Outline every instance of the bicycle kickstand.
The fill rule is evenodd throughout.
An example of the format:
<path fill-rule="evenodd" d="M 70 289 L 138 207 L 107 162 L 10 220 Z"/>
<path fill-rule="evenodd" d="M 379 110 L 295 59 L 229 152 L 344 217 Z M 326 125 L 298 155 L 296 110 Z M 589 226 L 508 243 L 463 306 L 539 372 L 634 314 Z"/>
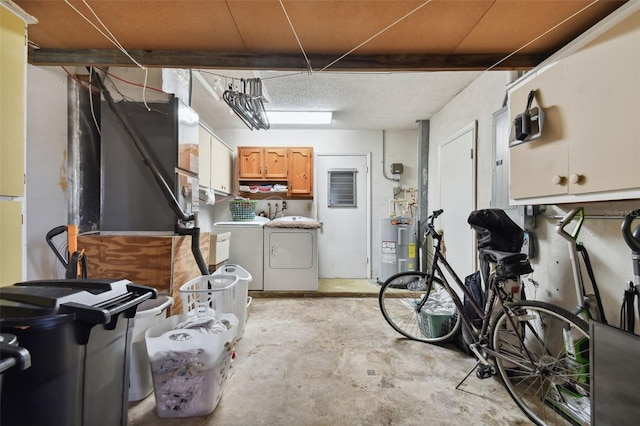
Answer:
<path fill-rule="evenodd" d="M 459 388 L 476 369 L 481 363 L 478 359 L 475 364 L 469 371 L 465 376 L 455 387 L 456 390 L 459 390 Z"/>

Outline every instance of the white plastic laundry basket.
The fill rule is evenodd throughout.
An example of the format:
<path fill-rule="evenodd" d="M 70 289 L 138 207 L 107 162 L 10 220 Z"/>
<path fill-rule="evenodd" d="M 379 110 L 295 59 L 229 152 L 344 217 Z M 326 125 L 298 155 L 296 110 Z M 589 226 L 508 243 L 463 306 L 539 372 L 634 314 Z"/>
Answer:
<path fill-rule="evenodd" d="M 237 317 L 232 314 L 224 314 L 213 317 L 196 316 L 187 313 L 169 317 L 146 331 L 145 338 L 152 374 L 157 416 L 162 417 L 181 417 L 204 416 L 213 412 L 220 401 L 230 368 L 238 323 Z M 206 334 L 197 329 L 174 328 L 184 321 L 193 320 L 217 320 L 226 324 L 226 330 L 215 334 Z"/>
<path fill-rule="evenodd" d="M 174 300 L 171 296 L 159 296 L 155 299 L 149 299 L 139 305 L 133 322 L 132 345 L 130 370 L 129 393 L 128 401 L 138 401 L 143 399 L 150 395 L 153 390 L 152 378 L 145 343 L 145 334 L 146 330 L 161 320 L 166 318 L 167 310 L 173 304 Z"/>
<path fill-rule="evenodd" d="M 252 280 L 252 276 L 249 271 L 237 264 L 225 264 L 213 273 L 214 276 L 226 274 L 227 275 L 236 275 L 239 279 L 236 290 L 234 303 L 233 312 L 239 319 L 238 336 L 238 340 L 242 338 L 243 335 L 248 314 L 248 306 L 250 302 L 250 298 L 248 296 L 248 289 L 249 285 Z"/>
<path fill-rule="evenodd" d="M 191 280 L 180 287 L 179 291 L 183 306 L 183 311 L 192 315 L 203 316 L 226 313 L 234 313 L 234 309 L 237 292 L 237 286 L 239 279 L 237 275 L 227 274 L 214 274 L 201 276 Z"/>

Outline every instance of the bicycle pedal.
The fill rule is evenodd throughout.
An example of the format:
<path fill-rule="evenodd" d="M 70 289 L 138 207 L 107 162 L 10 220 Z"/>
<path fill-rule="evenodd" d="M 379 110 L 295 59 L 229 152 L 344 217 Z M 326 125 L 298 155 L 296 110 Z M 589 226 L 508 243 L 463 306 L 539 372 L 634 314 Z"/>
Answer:
<path fill-rule="evenodd" d="M 481 364 L 477 367 L 476 372 L 476 376 L 480 379 L 486 379 L 492 376 L 493 372 L 491 366 Z"/>

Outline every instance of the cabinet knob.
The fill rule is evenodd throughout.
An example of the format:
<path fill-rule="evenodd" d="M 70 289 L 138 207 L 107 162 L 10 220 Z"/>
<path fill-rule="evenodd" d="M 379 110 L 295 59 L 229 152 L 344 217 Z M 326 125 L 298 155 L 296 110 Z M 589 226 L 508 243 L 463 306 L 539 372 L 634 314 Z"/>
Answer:
<path fill-rule="evenodd" d="M 556 185 L 562 185 L 564 182 L 566 177 L 558 175 L 554 175 L 552 179 L 553 184 Z"/>
<path fill-rule="evenodd" d="M 569 178 L 570 183 L 575 184 L 581 184 L 584 180 L 584 176 L 579 174 L 574 174 L 571 174 Z"/>

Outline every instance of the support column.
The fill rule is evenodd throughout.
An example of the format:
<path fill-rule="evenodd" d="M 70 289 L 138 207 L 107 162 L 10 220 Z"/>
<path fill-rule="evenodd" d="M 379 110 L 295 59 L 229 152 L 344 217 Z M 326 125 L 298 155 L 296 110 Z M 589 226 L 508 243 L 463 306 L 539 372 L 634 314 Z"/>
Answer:
<path fill-rule="evenodd" d="M 419 221 L 418 228 L 418 232 L 419 244 L 422 240 L 425 227 L 424 223 L 429 215 L 428 192 L 428 175 L 429 153 L 429 136 L 430 124 L 429 120 L 418 120 L 418 170 L 419 174 L 418 179 L 418 217 Z M 425 251 L 421 251 L 421 268 L 424 269 L 427 264 L 427 255 Z"/>
<path fill-rule="evenodd" d="M 79 233 L 99 230 L 100 216 L 100 172 L 101 168 L 100 155 L 100 135 L 98 129 L 100 125 L 100 93 L 89 89 L 87 84 L 82 84 L 74 78 L 68 77 L 68 147 L 67 172 L 68 186 L 67 190 L 68 204 L 68 224 L 77 224 Z M 75 78 L 89 78 L 86 76 L 78 76 Z"/>

